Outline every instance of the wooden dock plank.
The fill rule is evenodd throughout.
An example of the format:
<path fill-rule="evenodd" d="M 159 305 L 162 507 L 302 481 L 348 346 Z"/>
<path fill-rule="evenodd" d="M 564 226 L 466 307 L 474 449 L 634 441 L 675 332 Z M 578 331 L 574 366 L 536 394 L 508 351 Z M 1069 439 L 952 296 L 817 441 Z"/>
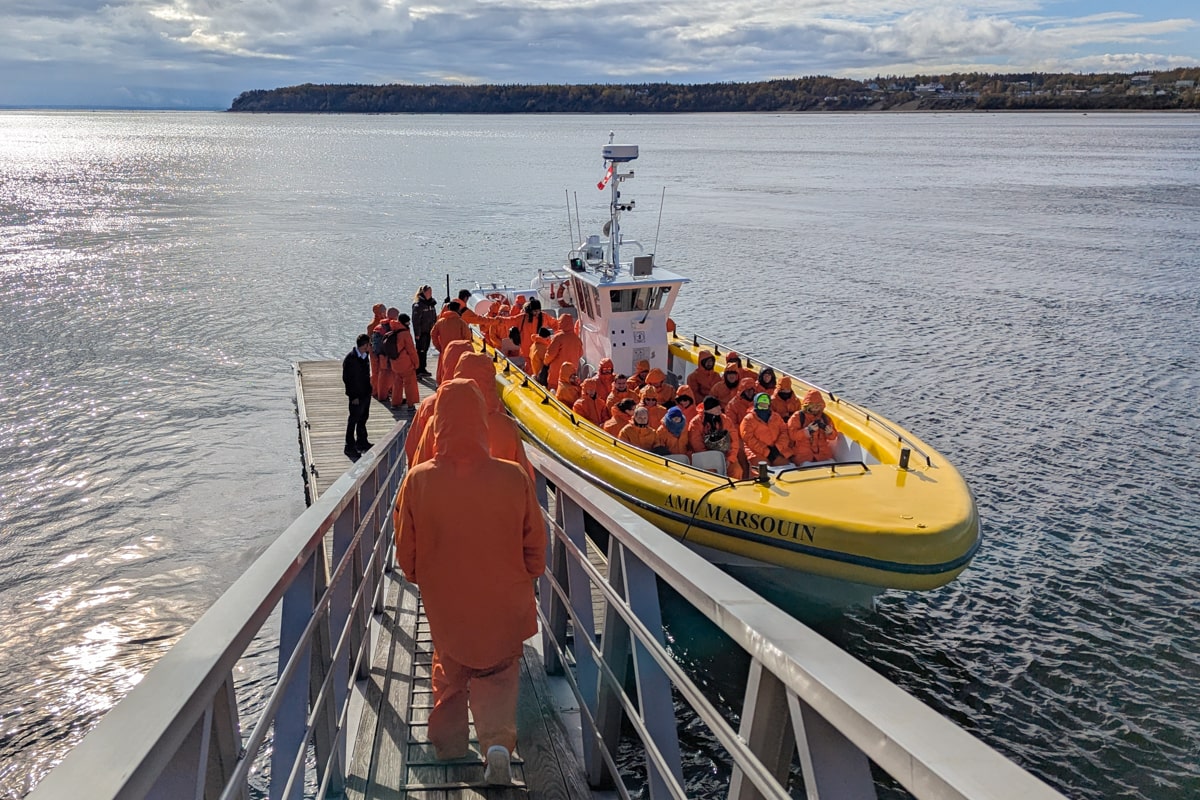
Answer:
<path fill-rule="evenodd" d="M 306 427 L 310 446 L 303 456 L 303 466 L 309 488 L 309 502 L 317 498 L 354 463 L 344 453 L 348 403 L 342 382 L 340 360 L 302 361 L 295 365 L 300 426 Z M 407 421 L 409 417 L 405 411 L 391 408 L 372 398 L 367 424 L 369 441 L 381 441 L 396 425 Z M 436 387 L 431 378 L 419 380 L 419 392 L 422 400 L 434 392 Z M 432 351 L 429 358 L 431 371 L 436 369 L 436 355 Z"/>

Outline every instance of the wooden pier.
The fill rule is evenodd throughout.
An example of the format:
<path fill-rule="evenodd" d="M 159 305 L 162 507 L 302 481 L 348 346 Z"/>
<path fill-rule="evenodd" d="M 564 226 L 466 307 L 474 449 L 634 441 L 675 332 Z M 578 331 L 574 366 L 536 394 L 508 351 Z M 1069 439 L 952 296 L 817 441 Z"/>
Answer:
<path fill-rule="evenodd" d="M 581 739 L 578 731 L 570 732 L 560 713 L 571 714 L 575 701 L 566 687 L 550 687 L 539 652 L 528 643 L 522 660 L 517 747 L 513 761 L 514 786 L 489 786 L 483 782 L 484 766 L 472 725 L 471 752 L 467 758 L 450 762 L 437 761 L 427 737 L 427 719 L 433 703 L 430 682 L 432 645 L 418 590 L 393 572 L 387 581 L 383 618 L 376 627 L 377 639 L 362 700 L 357 736 L 352 740 L 346 779 L 346 796 L 352 800 L 436 800 L 537 797 L 546 799 L 591 797 L 579 755 L 571 745 Z M 300 415 L 303 462 L 311 502 L 322 495 L 353 463 L 343 452 L 347 408 L 339 361 L 304 361 L 296 366 L 297 403 Z M 373 399 L 367 427 L 371 442 L 381 442 L 395 424 L 405 424 L 408 416 Z M 420 383 L 422 400 L 437 388 L 429 377 Z M 437 368 L 431 352 L 430 370 Z"/>
<path fill-rule="evenodd" d="M 348 403 L 341 377 L 341 362 L 337 360 L 301 361 L 295 365 L 296 394 L 301 433 L 303 466 L 310 504 L 333 484 L 353 462 L 344 452 Z M 379 442 L 397 423 L 408 419 L 407 413 L 401 409 L 394 409 L 373 398 L 367 423 L 368 441 Z M 419 380 L 419 391 L 422 401 L 437 388 L 431 377 Z M 436 373 L 436 355 L 431 351 L 429 357 L 429 371 Z"/>

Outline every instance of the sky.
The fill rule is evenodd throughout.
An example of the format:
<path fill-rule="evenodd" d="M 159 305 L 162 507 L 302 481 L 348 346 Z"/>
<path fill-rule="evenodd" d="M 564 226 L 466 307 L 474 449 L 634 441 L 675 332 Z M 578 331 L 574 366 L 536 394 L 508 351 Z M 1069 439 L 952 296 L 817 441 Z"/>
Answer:
<path fill-rule="evenodd" d="M 964 71 L 1005 72 L 1128 72 L 1200 65 L 1200 3 L 1191 0 L 981 0 L 952 4 L 927 0 L 595 0 L 0 0 L 0 106 L 65 106 L 157 108 L 226 108 L 241 91 L 313 83 L 596 83 L 753 81 L 821 74 L 857 78 Z"/>

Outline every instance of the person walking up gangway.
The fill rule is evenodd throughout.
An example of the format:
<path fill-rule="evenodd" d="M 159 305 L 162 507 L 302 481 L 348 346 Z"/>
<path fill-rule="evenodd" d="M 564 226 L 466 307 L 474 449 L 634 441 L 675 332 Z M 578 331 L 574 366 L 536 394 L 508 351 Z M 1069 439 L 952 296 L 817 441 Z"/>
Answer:
<path fill-rule="evenodd" d="M 420 587 L 433 645 L 431 677 L 434 705 L 428 720 L 428 737 L 439 760 L 462 759 L 469 753 L 469 708 L 484 757 L 487 784 L 511 784 L 511 755 L 517 741 L 516 714 L 523 641 L 538 632 L 533 585 L 545 570 L 546 533 L 531 480 L 516 464 L 489 456 L 484 399 L 472 381 L 454 378 L 440 392 L 438 402 L 442 409 L 435 421 L 436 453 L 432 459 L 409 469 L 399 491 L 394 509 L 396 558 L 407 580 Z M 466 490 L 474 499 L 468 508 L 460 502 Z"/>

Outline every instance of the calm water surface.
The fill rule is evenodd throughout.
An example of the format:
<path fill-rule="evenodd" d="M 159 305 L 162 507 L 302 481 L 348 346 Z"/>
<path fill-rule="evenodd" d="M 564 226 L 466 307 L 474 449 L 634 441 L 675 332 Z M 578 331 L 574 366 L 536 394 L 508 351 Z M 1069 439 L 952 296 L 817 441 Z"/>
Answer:
<path fill-rule="evenodd" d="M 1200 559 L 1200 475 L 1196 443 L 1200 428 L 1200 117 L 1193 115 L 999 115 L 583 117 L 244 117 L 225 114 L 0 113 L 0 798 L 19 798 L 119 699 L 303 507 L 290 362 L 345 353 L 378 300 L 401 305 L 425 281 L 525 280 L 532 266 L 557 266 L 570 243 L 565 206 L 576 190 L 585 229 L 602 220 L 599 149 L 610 129 L 642 148 L 626 231 L 654 245 L 661 263 L 693 277 L 674 315 L 681 325 L 731 342 L 903 422 L 953 460 L 974 487 L 984 521 L 985 546 L 955 584 L 930 593 L 885 592 L 876 606 L 812 619 L 824 635 L 1073 798 L 1200 798 Z M 711 689 L 739 701 L 739 668 L 712 646 L 701 621 L 681 618 L 671 630 L 679 657 L 711 674 Z M 243 668 L 249 698 L 272 658 L 264 641 Z M 691 743 L 703 773 L 705 743 Z"/>

